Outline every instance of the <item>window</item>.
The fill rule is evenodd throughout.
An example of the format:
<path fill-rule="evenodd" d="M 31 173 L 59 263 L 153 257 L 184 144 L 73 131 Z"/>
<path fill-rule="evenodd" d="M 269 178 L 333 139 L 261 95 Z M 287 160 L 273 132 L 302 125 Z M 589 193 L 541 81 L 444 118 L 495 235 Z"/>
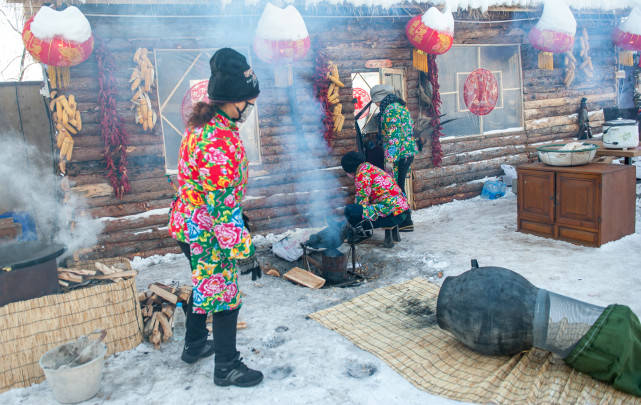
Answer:
<path fill-rule="evenodd" d="M 199 49 L 193 50 L 171 49 L 156 49 L 155 54 L 158 85 L 158 98 L 165 153 L 165 165 L 167 173 L 175 173 L 177 169 L 178 153 L 188 115 L 194 102 L 206 100 L 207 94 L 207 86 L 210 74 L 209 59 L 217 49 Z M 260 163 L 260 149 L 258 120 L 256 108 L 254 108 L 252 114 L 240 128 L 240 134 L 244 144 L 248 158 L 251 163 Z M 247 57 L 249 62 L 249 49 L 236 48 Z"/>
<path fill-rule="evenodd" d="M 442 103 L 440 113 L 445 115 L 441 120 L 454 119 L 456 120 L 443 126 L 443 132 L 445 136 L 460 136 L 486 134 L 493 132 L 505 132 L 522 129 L 522 94 L 520 49 L 518 45 L 461 45 L 452 47 L 450 51 L 436 58 L 439 76 L 440 94 Z M 464 101 L 463 88 L 468 75 L 477 68 L 483 68 L 489 70 L 497 80 L 498 86 L 498 97 L 496 105 L 488 115 L 478 116 L 468 110 Z"/>
<path fill-rule="evenodd" d="M 381 83 L 390 85 L 403 100 L 407 100 L 406 95 L 405 71 L 401 69 L 386 68 L 382 68 L 377 71 L 368 71 L 351 74 L 353 93 L 353 97 L 356 101 L 354 114 L 358 115 L 361 110 L 371 101 L 370 92 L 371 88 Z M 377 131 L 377 126 L 372 119 L 378 112 L 376 105 L 372 104 L 361 116 L 358 121 L 360 128 L 364 134 Z"/>

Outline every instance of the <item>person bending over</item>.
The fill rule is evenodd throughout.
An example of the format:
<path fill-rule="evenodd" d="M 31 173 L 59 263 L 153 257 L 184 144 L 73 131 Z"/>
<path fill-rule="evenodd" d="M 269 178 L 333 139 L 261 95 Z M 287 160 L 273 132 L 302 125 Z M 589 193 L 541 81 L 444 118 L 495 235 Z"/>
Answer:
<path fill-rule="evenodd" d="M 359 228 L 366 231 L 375 228 L 385 227 L 389 228 L 394 227 L 391 233 L 391 237 L 397 240 L 401 240 L 398 236 L 398 226 L 408 217 L 410 212 L 407 198 L 390 174 L 366 161 L 363 154 L 356 152 L 350 152 L 342 157 L 341 164 L 348 176 L 354 179 L 355 185 L 355 203 L 345 206 L 345 216 L 350 225 L 355 228 Z M 389 247 L 393 246 L 389 231 L 386 235 L 384 246 Z"/>

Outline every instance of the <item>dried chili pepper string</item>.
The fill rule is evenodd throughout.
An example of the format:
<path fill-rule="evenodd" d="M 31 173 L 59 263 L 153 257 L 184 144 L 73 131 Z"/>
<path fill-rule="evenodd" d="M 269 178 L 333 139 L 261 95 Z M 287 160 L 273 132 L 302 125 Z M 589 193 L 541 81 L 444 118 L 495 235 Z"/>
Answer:
<path fill-rule="evenodd" d="M 95 38 L 95 52 L 98 63 L 99 82 L 100 88 L 98 96 L 98 103 L 100 110 L 100 120 L 101 134 L 105 145 L 104 150 L 104 156 L 106 164 L 107 176 L 117 198 L 121 199 L 130 189 L 127 173 L 127 148 L 129 136 L 117 111 L 116 98 L 116 82 L 113 76 L 116 66 L 113 57 L 99 38 Z"/>
<path fill-rule="evenodd" d="M 435 167 L 440 167 L 442 159 L 442 150 L 440 140 L 442 127 L 440 124 L 440 107 L 441 103 L 438 79 L 438 68 L 436 62 L 436 55 L 428 54 L 428 71 L 427 75 L 432 87 L 432 99 L 431 110 L 432 119 L 430 124 L 433 128 L 432 135 L 432 162 Z"/>
<path fill-rule="evenodd" d="M 328 90 L 329 80 L 327 76 L 329 72 L 327 57 L 322 52 L 318 52 L 315 59 L 314 90 L 317 98 L 321 104 L 321 108 L 323 109 L 324 117 L 322 121 L 324 128 L 324 132 L 323 136 L 329 146 L 332 143 L 334 122 L 333 124 L 332 114 L 328 100 Z"/>

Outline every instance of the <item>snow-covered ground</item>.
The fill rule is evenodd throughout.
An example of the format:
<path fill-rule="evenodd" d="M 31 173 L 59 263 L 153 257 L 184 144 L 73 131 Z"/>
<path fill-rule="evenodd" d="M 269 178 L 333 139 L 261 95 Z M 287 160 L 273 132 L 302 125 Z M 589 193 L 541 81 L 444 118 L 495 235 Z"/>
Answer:
<path fill-rule="evenodd" d="M 179 360 L 181 346 L 180 342 L 169 342 L 156 351 L 146 342 L 129 351 L 107 358 L 100 392 L 86 404 L 202 404 L 225 403 L 258 404 L 452 404 L 458 402 L 431 395 L 414 387 L 375 356 L 359 349 L 345 338 L 305 317 L 310 313 L 340 303 L 376 288 L 420 276 L 441 284 L 440 271 L 444 277 L 461 273 L 470 268 L 470 259 L 476 258 L 481 266 L 493 265 L 509 268 L 521 274 L 537 286 L 597 305 L 625 304 L 641 315 L 641 201 L 637 198 L 636 217 L 636 233 L 597 248 L 590 248 L 516 232 L 516 196 L 509 191 L 505 197 L 491 201 L 478 198 L 431 207 L 414 213 L 415 233 L 401 233 L 403 240 L 392 249 L 384 249 L 375 241 L 358 246 L 359 260 L 378 278 L 356 287 L 313 290 L 294 285 L 282 279 L 266 276 L 254 282 L 246 275 L 240 280 L 245 302 L 239 317 L 249 325 L 238 333 L 238 347 L 248 364 L 265 372 L 265 381 L 255 388 L 223 388 L 212 385 L 213 358 L 205 359 L 193 365 L 186 365 Z M 153 282 L 189 281 L 188 263 L 182 256 L 171 255 L 137 261 L 139 289 Z M 46 381 L 41 384 L 0 394 L 0 404 L 55 404 Z M 272 258 L 267 245 L 277 237 L 256 237 L 262 263 L 282 268 L 284 262 Z M 641 185 L 637 185 L 637 197 L 641 193 Z M 380 231 L 374 238 L 382 242 Z"/>

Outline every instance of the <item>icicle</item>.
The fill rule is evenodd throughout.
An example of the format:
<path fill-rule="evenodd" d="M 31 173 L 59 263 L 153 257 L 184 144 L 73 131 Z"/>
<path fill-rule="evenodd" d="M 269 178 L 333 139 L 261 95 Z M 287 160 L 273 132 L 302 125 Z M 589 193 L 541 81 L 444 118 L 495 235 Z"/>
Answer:
<path fill-rule="evenodd" d="M 427 53 L 421 50 L 417 49 L 413 49 L 413 66 L 418 70 L 427 73 L 429 69 L 428 66 L 428 60 Z"/>
<path fill-rule="evenodd" d="M 538 57 L 538 67 L 541 69 L 549 70 L 553 70 L 554 69 L 553 58 L 553 53 L 549 52 L 539 52 Z"/>

